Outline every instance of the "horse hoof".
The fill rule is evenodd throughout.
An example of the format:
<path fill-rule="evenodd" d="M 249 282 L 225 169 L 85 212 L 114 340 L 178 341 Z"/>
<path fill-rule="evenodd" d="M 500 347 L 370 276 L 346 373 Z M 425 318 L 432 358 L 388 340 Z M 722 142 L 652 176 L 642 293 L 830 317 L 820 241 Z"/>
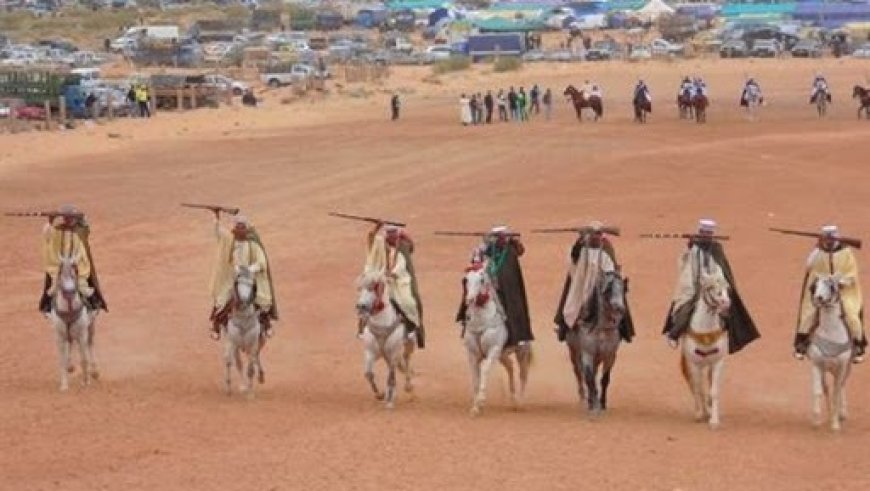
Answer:
<path fill-rule="evenodd" d="M 75 366 L 73 365 L 69 365 L 66 369 L 67 373 L 69 373 L 71 374 L 75 372 Z"/>
<path fill-rule="evenodd" d="M 92 371 L 90 375 L 92 379 L 92 380 L 96 381 L 100 379 L 100 374 L 98 371 L 94 370 L 95 371 Z"/>
<path fill-rule="evenodd" d="M 391 400 L 391 402 L 386 403 L 385 408 L 389 410 L 393 410 L 394 408 L 394 404 Z"/>
<path fill-rule="evenodd" d="M 831 427 L 832 431 L 839 432 L 842 428 L 840 424 L 838 423 L 834 424 L 833 423 Z"/>
<path fill-rule="evenodd" d="M 69 388 L 67 385 L 61 385 L 59 389 L 61 393 L 62 392 L 68 392 Z"/>
<path fill-rule="evenodd" d="M 265 383 L 265 377 L 263 373 L 261 371 L 258 376 L 258 383 L 262 385 L 263 384 Z"/>
<path fill-rule="evenodd" d="M 473 407 L 470 409 L 470 413 L 471 417 L 476 417 L 480 415 L 481 413 L 480 409 L 477 407 Z"/>
<path fill-rule="evenodd" d="M 404 388 L 405 392 L 410 393 L 412 393 L 414 390 L 414 386 L 411 384 L 406 384 Z"/>
<path fill-rule="evenodd" d="M 382 393 L 376 393 L 375 395 L 375 399 L 379 401 L 383 401 L 385 397 L 386 396 Z"/>
<path fill-rule="evenodd" d="M 720 422 L 716 422 L 710 421 L 709 424 L 709 428 L 712 430 L 717 430 L 721 427 L 721 423 Z"/>

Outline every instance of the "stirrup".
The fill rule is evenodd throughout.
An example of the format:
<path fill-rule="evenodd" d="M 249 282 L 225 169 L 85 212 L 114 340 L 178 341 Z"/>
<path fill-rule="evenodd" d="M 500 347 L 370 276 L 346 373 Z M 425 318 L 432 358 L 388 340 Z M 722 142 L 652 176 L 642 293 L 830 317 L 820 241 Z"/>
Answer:
<path fill-rule="evenodd" d="M 220 332 L 211 331 L 209 334 L 209 337 L 214 340 L 216 341 L 220 340 L 221 335 Z"/>
<path fill-rule="evenodd" d="M 806 356 L 806 354 L 802 352 L 798 351 L 793 352 L 793 356 L 796 360 L 801 361 L 805 360 Z"/>

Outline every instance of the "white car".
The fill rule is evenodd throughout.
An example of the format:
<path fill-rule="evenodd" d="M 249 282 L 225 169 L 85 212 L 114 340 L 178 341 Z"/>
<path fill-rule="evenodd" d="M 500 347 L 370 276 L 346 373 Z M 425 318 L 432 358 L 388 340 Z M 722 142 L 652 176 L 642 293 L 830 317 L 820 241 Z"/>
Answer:
<path fill-rule="evenodd" d="M 672 43 L 664 39 L 659 38 L 654 40 L 650 43 L 650 47 L 652 54 L 658 56 L 677 55 L 682 54 L 684 50 L 684 46 L 680 44 Z"/>
<path fill-rule="evenodd" d="M 219 74 L 210 74 L 205 76 L 205 80 L 207 85 L 216 87 L 222 90 L 231 90 L 234 96 L 241 95 L 249 89 L 249 86 L 243 82 L 235 80 Z"/>
<path fill-rule="evenodd" d="M 639 45 L 641 46 L 633 46 L 629 58 L 631 60 L 644 60 L 652 58 L 652 50 L 647 46 Z"/>
<path fill-rule="evenodd" d="M 427 47 L 425 54 L 425 59 L 430 62 L 434 62 L 448 59 L 452 56 L 452 51 L 449 46 L 445 45 L 435 45 Z"/>
<path fill-rule="evenodd" d="M 870 59 L 870 43 L 867 43 L 854 50 L 851 55 L 854 58 L 859 58 Z"/>

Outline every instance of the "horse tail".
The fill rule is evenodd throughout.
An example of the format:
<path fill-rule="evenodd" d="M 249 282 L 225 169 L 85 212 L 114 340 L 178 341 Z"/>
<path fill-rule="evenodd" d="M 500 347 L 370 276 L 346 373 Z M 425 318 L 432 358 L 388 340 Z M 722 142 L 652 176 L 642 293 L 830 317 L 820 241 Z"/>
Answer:
<path fill-rule="evenodd" d="M 680 361 L 680 367 L 681 373 L 683 377 L 687 384 L 690 384 L 688 369 L 688 362 L 686 358 L 684 353 L 681 352 Z"/>

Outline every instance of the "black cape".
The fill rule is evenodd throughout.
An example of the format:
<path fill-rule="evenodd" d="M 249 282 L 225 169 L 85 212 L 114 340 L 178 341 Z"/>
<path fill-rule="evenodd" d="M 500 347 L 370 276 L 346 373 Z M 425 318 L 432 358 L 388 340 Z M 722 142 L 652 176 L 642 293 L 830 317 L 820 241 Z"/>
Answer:
<path fill-rule="evenodd" d="M 500 255 L 502 251 L 506 252 L 503 262 L 498 270 L 491 274 L 494 287 L 505 313 L 508 332 L 508 340 L 505 346 L 512 346 L 521 341 L 533 341 L 534 337 L 532 332 L 528 305 L 519 257 L 523 252 L 522 246 L 516 239 L 512 239 L 504 246 L 498 246 L 494 244 L 488 244 L 485 254 L 492 262 L 495 256 Z M 463 279 L 463 294 L 455 321 L 465 323 L 466 306 L 464 302 L 465 295 L 465 284 Z"/>
<path fill-rule="evenodd" d="M 567 274 L 560 299 L 554 319 L 555 324 L 564 332 L 569 329 L 565 321 L 563 314 L 563 310 L 571 284 L 571 276 Z M 626 297 L 626 311 L 619 329 L 620 334 L 623 340 L 630 343 L 635 334 L 634 326 L 627 299 Z M 572 264 L 576 265 L 584 245 L 582 239 L 578 238 L 571 250 L 571 256 Z M 616 258 L 615 251 L 611 243 L 605 237 L 602 247 L 607 254 L 611 257 L 614 265 L 618 265 Z"/>
<path fill-rule="evenodd" d="M 689 246 L 697 245 L 703 250 L 708 252 L 707 259 L 712 258 L 721 268 L 725 277 L 731 288 L 731 306 L 728 314 L 724 319 L 725 328 L 729 336 L 729 353 L 736 353 L 761 336 L 760 335 L 740 296 L 731 268 L 721 244 L 715 241 L 694 243 L 690 241 Z M 669 309 L 665 322 L 663 333 L 681 334 L 687 330 L 699 294 L 697 286 L 700 278 L 695 277 L 695 295 L 692 300 L 688 302 L 675 311 L 673 302 Z"/>

